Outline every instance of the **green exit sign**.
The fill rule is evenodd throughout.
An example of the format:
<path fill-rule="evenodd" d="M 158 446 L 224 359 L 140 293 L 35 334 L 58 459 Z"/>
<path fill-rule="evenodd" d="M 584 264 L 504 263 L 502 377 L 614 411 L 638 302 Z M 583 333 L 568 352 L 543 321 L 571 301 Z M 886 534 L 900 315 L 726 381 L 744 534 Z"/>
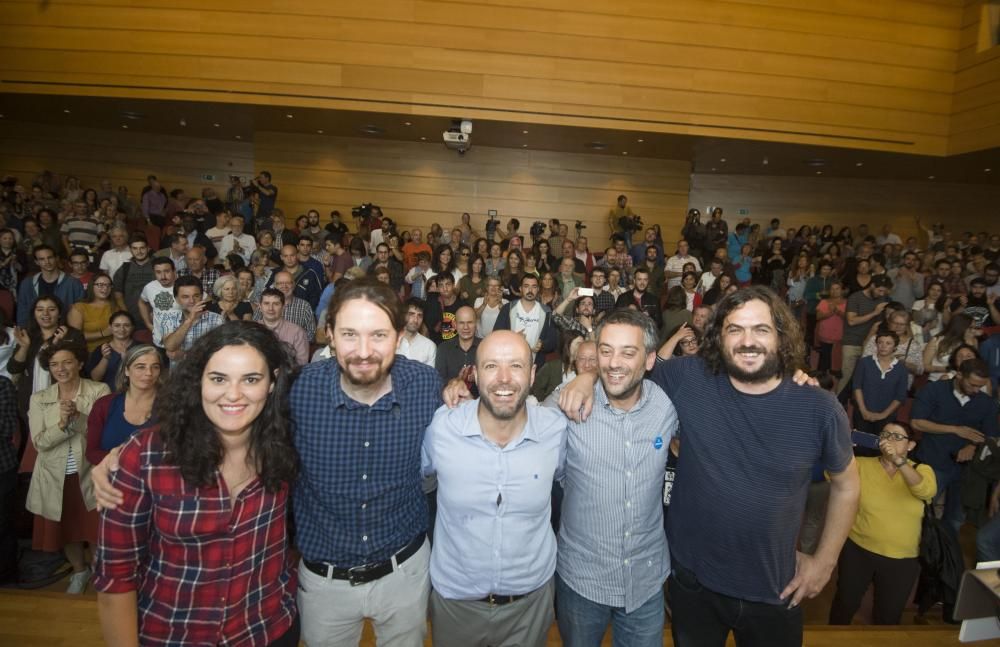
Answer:
<path fill-rule="evenodd" d="M 748 208 L 741 208 L 739 209 L 738 210 L 738 215 L 744 216 L 749 215 L 750 212 Z"/>

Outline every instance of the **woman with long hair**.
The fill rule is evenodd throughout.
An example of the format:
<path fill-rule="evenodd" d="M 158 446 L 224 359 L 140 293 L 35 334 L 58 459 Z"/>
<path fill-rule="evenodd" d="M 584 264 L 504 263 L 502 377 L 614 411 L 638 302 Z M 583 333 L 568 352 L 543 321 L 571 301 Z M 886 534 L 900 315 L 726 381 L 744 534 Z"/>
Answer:
<path fill-rule="evenodd" d="M 950 374 L 949 363 L 950 356 L 960 345 L 965 344 L 978 349 L 978 339 L 979 329 L 974 326 L 972 317 L 964 313 L 955 313 L 940 334 L 931 339 L 925 348 L 923 358 L 925 371 L 929 381 L 935 381 L 948 378 Z"/>
<path fill-rule="evenodd" d="M 516 250 L 511 250 L 507 256 L 506 264 L 502 272 L 501 277 L 504 288 L 504 298 L 511 299 L 520 297 L 520 285 L 521 279 L 524 274 L 524 258 L 521 252 Z"/>
<path fill-rule="evenodd" d="M 488 277 L 500 277 L 506 266 L 506 262 L 503 256 L 503 250 L 501 244 L 497 242 L 491 242 L 489 248 L 489 255 L 486 261 L 485 271 Z"/>
<path fill-rule="evenodd" d="M 299 636 L 295 598 L 295 577 L 289 548 L 287 520 L 289 490 L 298 473 L 298 459 L 292 444 L 287 395 L 292 369 L 289 356 L 272 332 L 254 322 L 232 321 L 217 327 L 199 339 L 173 371 L 158 395 L 155 410 L 159 425 L 141 430 L 122 446 L 114 486 L 122 492 L 122 504 L 102 513 L 95 585 L 102 628 L 108 645 L 167 644 L 296 646 Z M 220 604 L 220 591 L 229 593 Z"/>
<path fill-rule="evenodd" d="M 913 321 L 923 329 L 925 343 L 939 334 L 950 319 L 951 315 L 951 309 L 946 307 L 947 298 L 943 284 L 936 280 L 930 282 L 926 289 L 924 298 L 914 302 L 912 309 Z"/>
<path fill-rule="evenodd" d="M 84 554 L 84 542 L 95 545 L 97 537 L 97 512 L 90 472 L 91 465 L 86 458 L 87 418 L 95 401 L 110 392 L 106 385 L 83 378 L 81 372 L 86 354 L 85 344 L 62 340 L 49 345 L 39 353 L 39 363 L 50 373 L 53 384 L 31 395 L 28 410 L 29 430 L 37 455 L 33 468 L 26 506 L 35 516 L 32 537 L 33 549 L 51 552 L 63 551 L 73 568 L 67 593 L 82 594 L 91 576 Z"/>
<path fill-rule="evenodd" d="M 252 320 L 253 314 L 253 309 L 249 302 L 240 298 L 240 288 L 238 278 L 233 275 L 223 275 L 213 283 L 213 293 L 216 299 L 207 306 L 206 310 L 222 315 L 228 320 Z"/>
<path fill-rule="evenodd" d="M 122 307 L 116 301 L 113 294 L 113 283 L 111 277 L 103 271 L 97 271 L 92 277 L 86 288 L 84 297 L 72 306 L 67 314 L 67 321 L 68 325 L 82 332 L 86 340 L 88 353 L 92 351 L 111 340 L 112 332 L 108 323 L 111 314 Z"/>
<path fill-rule="evenodd" d="M 795 261 L 790 269 L 786 280 L 787 288 L 786 299 L 794 314 L 800 321 L 804 318 L 806 308 L 805 295 L 806 284 L 814 271 L 809 256 L 802 254 L 795 257 Z"/>
<path fill-rule="evenodd" d="M 142 428 L 150 424 L 157 392 L 164 380 L 160 353 L 153 345 L 137 344 L 127 350 L 115 377 L 115 387 L 112 393 L 99 399 L 95 402 L 88 418 L 86 456 L 91 465 L 99 464 L 112 449 L 121 445 Z"/>
<path fill-rule="evenodd" d="M 546 272 L 557 272 L 557 258 L 552 254 L 549 242 L 545 239 L 541 239 L 534 245 L 533 250 L 535 254 L 536 264 L 537 269 L 542 275 Z"/>
<path fill-rule="evenodd" d="M 111 339 L 92 351 L 86 364 L 85 371 L 93 380 L 103 382 L 112 389 L 116 388 L 117 375 L 123 358 L 128 350 L 136 343 L 133 337 L 135 327 L 133 318 L 127 310 L 120 310 L 113 313 L 108 320 L 108 324 L 111 331 Z"/>
<path fill-rule="evenodd" d="M 469 303 L 473 303 L 479 298 L 485 296 L 486 290 L 485 260 L 476 254 L 471 260 L 469 264 L 469 272 L 459 281 L 458 288 L 460 297 Z"/>
<path fill-rule="evenodd" d="M 454 252 L 451 247 L 446 242 L 437 246 L 434 250 L 432 258 L 431 266 L 425 274 L 428 279 L 440 273 L 446 272 L 451 273 L 457 285 L 461 279 L 461 273 L 456 271 Z"/>
<path fill-rule="evenodd" d="M 580 345 L 584 341 L 584 337 L 575 331 L 563 331 L 560 337 L 560 347 L 559 357 L 549 360 L 538 369 L 535 379 L 531 386 L 530 393 L 540 402 L 546 399 L 556 388 L 567 383 L 576 377 L 575 366 L 577 351 Z"/>
<path fill-rule="evenodd" d="M 726 294 L 729 287 L 734 284 L 733 276 L 727 273 L 722 273 L 713 284 L 702 296 L 700 305 L 709 306 L 714 306 Z"/>
<path fill-rule="evenodd" d="M 557 284 L 555 275 L 551 271 L 541 272 L 539 284 L 539 289 L 537 301 L 551 311 L 557 307 L 561 300 L 561 293 Z"/>
<path fill-rule="evenodd" d="M 18 258 L 18 250 L 15 236 L 12 230 L 4 228 L 0 230 L 0 289 L 6 289 L 16 296 L 16 292 L 18 285 L 18 279 L 22 268 Z"/>
<path fill-rule="evenodd" d="M 473 253 L 473 257 L 479 257 L 485 262 L 487 258 L 489 258 L 490 253 L 489 249 L 490 245 L 486 238 L 476 238 L 472 247 Z"/>

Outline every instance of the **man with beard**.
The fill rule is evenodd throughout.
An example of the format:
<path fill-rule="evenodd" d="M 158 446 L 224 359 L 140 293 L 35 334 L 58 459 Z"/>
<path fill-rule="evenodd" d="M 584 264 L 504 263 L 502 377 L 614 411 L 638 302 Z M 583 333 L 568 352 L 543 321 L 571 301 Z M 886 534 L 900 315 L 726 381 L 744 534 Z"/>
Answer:
<path fill-rule="evenodd" d="M 677 429 L 677 416 L 668 396 L 652 382 L 642 378 L 654 365 L 658 335 L 654 322 L 640 313 L 626 309 L 609 313 L 597 330 L 599 382 L 593 386 L 594 413 L 584 422 L 571 422 L 567 442 L 556 581 L 559 631 L 566 645 L 597 647 L 611 623 L 615 645 L 642 647 L 662 646 L 664 618 L 663 583 L 670 571 L 670 558 L 662 529 L 663 519 L 661 497 L 669 444 Z"/>
<path fill-rule="evenodd" d="M 667 526 L 672 562 L 669 589 L 673 615 L 672 634 L 677 647 L 724 646 L 731 630 L 738 644 L 797 646 L 802 644 L 802 599 L 815 597 L 828 581 L 856 514 L 860 482 L 852 451 L 849 424 L 843 409 L 831 394 L 819 389 L 798 387 L 791 378 L 805 349 L 800 328 L 786 304 L 768 288 L 754 285 L 727 296 L 718 304 L 699 355 L 657 362 L 651 377 L 673 401 L 683 431 Z M 814 556 L 795 551 L 812 470 L 817 463 L 828 472 L 831 484 L 826 523 Z M 584 374 L 562 390 L 560 407 L 575 420 L 591 415 L 593 377 Z"/>
<path fill-rule="evenodd" d="M 592 339 L 596 323 L 595 318 L 595 300 L 593 296 L 579 296 L 579 288 L 574 288 L 567 298 L 562 301 L 552 314 L 552 319 L 556 326 L 563 330 L 577 332 L 586 339 Z M 572 305 L 572 316 L 566 316 L 566 312 Z"/>
<path fill-rule="evenodd" d="M 1000 312 L 997 311 L 995 295 L 989 295 L 987 280 L 981 276 L 972 279 L 968 295 L 963 295 L 953 301 L 951 308 L 953 312 L 963 312 L 971 317 L 975 325 L 981 328 L 988 328 L 994 326 L 1000 319 Z"/>
<path fill-rule="evenodd" d="M 658 328 L 662 325 L 662 315 L 657 298 L 651 293 L 647 291 L 650 281 L 650 273 L 647 267 L 642 266 L 635 269 L 633 281 L 634 285 L 632 290 L 623 293 L 617 298 L 616 308 L 628 308 L 634 306 L 636 310 L 649 316 L 656 324 Z"/>
<path fill-rule="evenodd" d="M 424 475 L 438 475 L 438 516 L 430 568 L 432 587 L 430 611 L 434 647 L 467 647 L 493 645 L 545 646 L 553 617 L 553 576 L 556 566 L 556 541 L 551 524 L 551 485 L 561 467 L 566 436 L 566 419 L 555 409 L 524 406 L 534 374 L 531 352 L 523 336 L 508 331 L 494 331 L 480 343 L 475 364 L 475 377 L 481 396 L 454 409 L 440 408 L 422 441 Z"/>
<path fill-rule="evenodd" d="M 524 337 L 532 351 L 536 365 L 542 365 L 546 354 L 556 349 L 558 334 L 549 312 L 537 300 L 539 285 L 538 277 L 526 273 L 521 280 L 521 298 L 502 306 L 493 330 L 510 330 Z"/>
<path fill-rule="evenodd" d="M 420 362 L 435 368 L 437 348 L 432 341 L 420 333 L 423 323 L 426 304 L 422 299 L 412 297 L 405 302 L 406 311 L 405 320 L 405 326 L 399 337 L 399 341 L 396 352 L 412 360 Z"/>

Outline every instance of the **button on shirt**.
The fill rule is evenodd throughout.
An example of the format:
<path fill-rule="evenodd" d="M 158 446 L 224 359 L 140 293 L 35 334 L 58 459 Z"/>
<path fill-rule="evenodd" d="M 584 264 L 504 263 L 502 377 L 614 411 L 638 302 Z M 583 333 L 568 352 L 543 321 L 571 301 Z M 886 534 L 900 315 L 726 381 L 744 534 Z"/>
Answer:
<path fill-rule="evenodd" d="M 522 434 L 502 448 L 485 437 L 479 424 L 477 399 L 450 410 L 442 406 L 427 431 L 423 445 L 423 468 L 425 474 L 436 473 L 438 478 L 437 523 L 430 565 L 432 586 L 446 599 L 465 600 L 481 599 L 489 594 L 522 595 L 539 589 L 552 577 L 556 566 L 556 541 L 551 525 L 551 487 L 561 465 L 566 439 L 566 419 L 558 410 L 527 406 L 528 418 Z"/>
<path fill-rule="evenodd" d="M 298 531 L 298 546 L 305 560 L 326 562 L 338 567 L 352 567 L 388 559 L 427 528 L 427 505 L 421 486 L 421 446 L 425 431 L 441 401 L 441 381 L 434 369 L 397 355 L 391 369 L 392 391 L 370 406 L 354 401 L 345 394 L 340 383 L 341 370 L 334 358 L 305 366 L 290 392 L 295 445 L 300 457 L 300 475 L 293 491 L 295 520 Z"/>
<path fill-rule="evenodd" d="M 624 607 L 629 614 L 657 594 L 670 571 L 670 559 L 664 534 L 661 498 L 670 440 L 676 433 L 678 422 L 674 406 L 665 393 L 652 382 L 643 380 L 639 402 L 629 411 L 621 411 L 611 406 L 601 383 L 596 384 L 593 412 L 584 423 L 570 422 L 566 453 L 564 487 L 557 570 L 571 589 L 593 602 L 613 607 Z"/>

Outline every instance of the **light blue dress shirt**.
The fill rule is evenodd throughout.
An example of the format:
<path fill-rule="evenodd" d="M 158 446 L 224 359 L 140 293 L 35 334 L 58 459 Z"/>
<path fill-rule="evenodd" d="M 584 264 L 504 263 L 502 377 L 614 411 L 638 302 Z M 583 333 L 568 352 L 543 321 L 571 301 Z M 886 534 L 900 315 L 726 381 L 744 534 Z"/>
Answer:
<path fill-rule="evenodd" d="M 528 419 L 523 433 L 502 448 L 484 436 L 478 418 L 479 399 L 475 399 L 454 409 L 440 408 L 426 432 L 423 444 L 423 468 L 425 476 L 436 472 L 438 481 L 437 518 L 430 567 L 432 586 L 443 598 L 455 600 L 479 600 L 492 593 L 503 595 L 521 595 L 540 589 L 553 576 L 556 564 L 556 539 L 551 527 L 551 491 L 553 480 L 560 477 L 568 422 L 560 411 L 528 405 Z"/>

